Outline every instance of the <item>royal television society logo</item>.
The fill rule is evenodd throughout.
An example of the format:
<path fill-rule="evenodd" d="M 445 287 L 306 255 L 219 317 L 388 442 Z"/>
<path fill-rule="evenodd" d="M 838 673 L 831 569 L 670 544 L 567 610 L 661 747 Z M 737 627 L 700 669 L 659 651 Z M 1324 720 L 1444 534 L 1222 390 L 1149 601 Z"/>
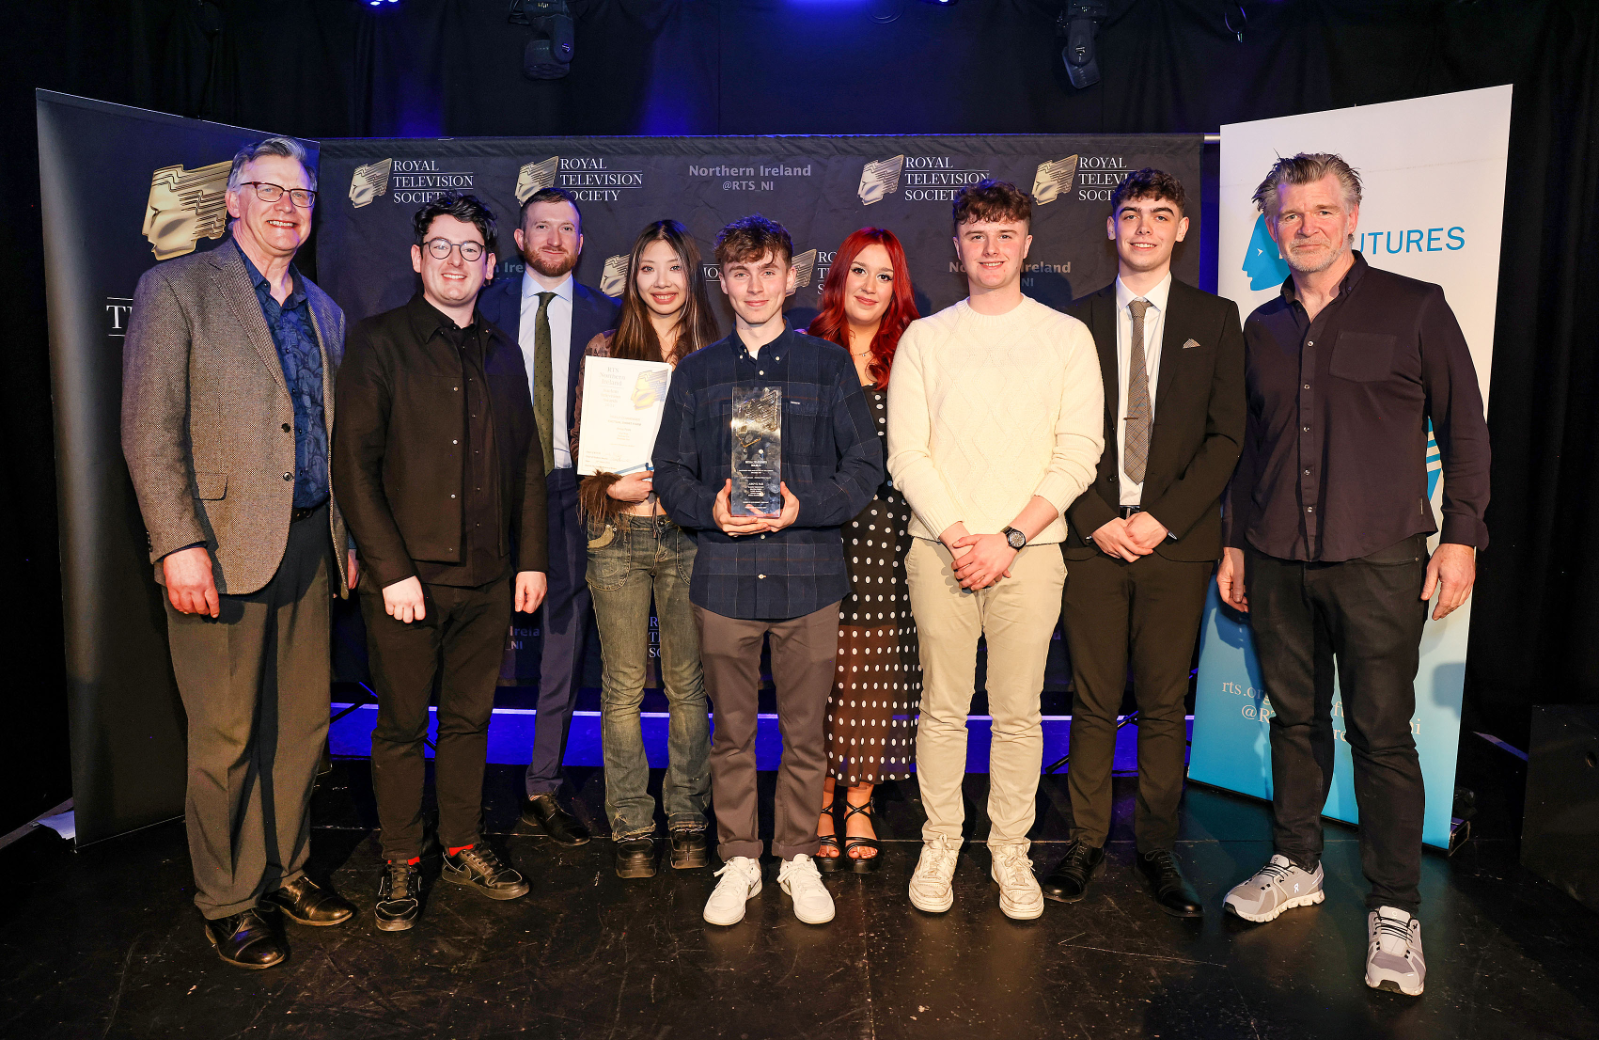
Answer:
<path fill-rule="evenodd" d="M 157 260 L 162 261 L 191 253 L 201 238 L 220 239 L 225 235 L 227 222 L 226 191 L 231 165 L 231 159 L 185 172 L 181 164 L 164 167 L 153 171 L 142 230 Z"/>
<path fill-rule="evenodd" d="M 354 171 L 348 194 L 353 207 L 359 209 L 371 204 L 376 198 L 387 194 L 394 161 L 391 157 L 370 164 L 358 166 Z"/>
<path fill-rule="evenodd" d="M 1063 195 L 1070 196 L 1080 157 L 1074 154 L 1059 160 L 1042 162 L 1036 169 L 1032 192 L 1034 204 L 1042 205 L 1049 204 Z"/>
<path fill-rule="evenodd" d="M 888 195 L 897 193 L 905 162 L 905 156 L 901 154 L 888 159 L 867 162 L 863 168 L 858 189 L 858 195 L 863 205 L 871 205 L 881 201 Z"/>
<path fill-rule="evenodd" d="M 537 192 L 553 186 L 559 169 L 560 159 L 557 155 L 537 162 L 530 162 L 520 167 L 515 188 L 515 197 L 520 205 L 526 205 L 527 199 Z"/>
<path fill-rule="evenodd" d="M 616 298 L 621 296 L 625 288 L 629 264 L 629 256 L 624 254 L 609 257 L 605 260 L 600 280 L 599 289 L 605 295 Z"/>
<path fill-rule="evenodd" d="M 539 164 L 530 164 L 536 175 L 531 184 L 548 175 L 552 180 L 529 191 L 528 195 L 542 187 L 557 186 L 568 192 L 580 202 L 617 202 L 622 199 L 624 191 L 641 189 L 645 186 L 644 171 L 640 169 L 621 169 L 612 165 L 618 157 L 554 157 Z M 519 200 L 521 183 L 519 176 Z"/>
<path fill-rule="evenodd" d="M 792 295 L 799 289 L 809 286 L 816 271 L 819 251 L 814 248 L 793 256 L 791 263 L 795 270 L 794 291 L 788 295 Z"/>

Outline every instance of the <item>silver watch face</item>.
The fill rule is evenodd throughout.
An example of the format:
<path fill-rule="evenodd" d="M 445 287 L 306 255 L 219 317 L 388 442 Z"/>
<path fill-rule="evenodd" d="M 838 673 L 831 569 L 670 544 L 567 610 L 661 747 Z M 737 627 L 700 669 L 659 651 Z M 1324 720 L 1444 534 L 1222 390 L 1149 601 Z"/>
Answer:
<path fill-rule="evenodd" d="M 1007 535 L 1007 541 L 1012 548 L 1018 550 L 1026 545 L 1026 535 L 1020 531 L 1012 528 Z"/>

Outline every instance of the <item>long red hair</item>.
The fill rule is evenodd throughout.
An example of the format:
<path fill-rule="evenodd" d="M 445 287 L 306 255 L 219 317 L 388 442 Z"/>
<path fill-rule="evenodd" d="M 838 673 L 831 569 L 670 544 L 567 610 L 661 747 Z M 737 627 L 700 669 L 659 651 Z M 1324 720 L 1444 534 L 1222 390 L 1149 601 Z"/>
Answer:
<path fill-rule="evenodd" d="M 850 234 L 840 246 L 823 285 L 818 313 L 806 330 L 808 334 L 829 340 L 850 349 L 848 320 L 844 308 L 845 284 L 849 268 L 863 249 L 873 243 L 881 244 L 888 254 L 893 272 L 893 292 L 870 347 L 872 356 L 868 369 L 880 390 L 887 388 L 893 359 L 901 335 L 910 322 L 920 317 L 914 298 L 907 262 L 901 243 L 891 230 L 875 227 L 864 227 Z"/>

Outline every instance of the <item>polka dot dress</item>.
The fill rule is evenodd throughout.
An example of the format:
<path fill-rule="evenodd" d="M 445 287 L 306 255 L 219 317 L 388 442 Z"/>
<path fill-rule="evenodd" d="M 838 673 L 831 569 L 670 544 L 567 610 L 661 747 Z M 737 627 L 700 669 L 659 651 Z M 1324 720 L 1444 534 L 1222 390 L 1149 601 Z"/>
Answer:
<path fill-rule="evenodd" d="M 903 560 L 912 540 L 906 530 L 911 512 L 902 495 L 886 479 L 871 503 L 841 531 L 852 591 L 842 602 L 836 674 L 826 720 L 829 774 L 847 785 L 908 778 L 913 757 L 922 681 L 916 630 L 910 607 Z M 868 386 L 865 391 L 871 402 L 880 441 L 886 441 L 886 393 Z"/>

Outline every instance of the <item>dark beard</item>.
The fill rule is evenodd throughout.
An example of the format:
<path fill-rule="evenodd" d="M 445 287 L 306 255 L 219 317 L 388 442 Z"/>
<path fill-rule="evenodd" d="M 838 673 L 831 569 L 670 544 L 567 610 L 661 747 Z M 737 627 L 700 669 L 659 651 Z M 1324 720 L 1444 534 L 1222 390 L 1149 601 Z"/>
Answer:
<path fill-rule="evenodd" d="M 545 277 L 556 278 L 563 277 L 574 269 L 578 261 L 578 256 L 573 253 L 567 253 L 561 262 L 552 267 L 540 254 L 535 252 L 531 257 L 523 257 L 533 269 Z"/>

